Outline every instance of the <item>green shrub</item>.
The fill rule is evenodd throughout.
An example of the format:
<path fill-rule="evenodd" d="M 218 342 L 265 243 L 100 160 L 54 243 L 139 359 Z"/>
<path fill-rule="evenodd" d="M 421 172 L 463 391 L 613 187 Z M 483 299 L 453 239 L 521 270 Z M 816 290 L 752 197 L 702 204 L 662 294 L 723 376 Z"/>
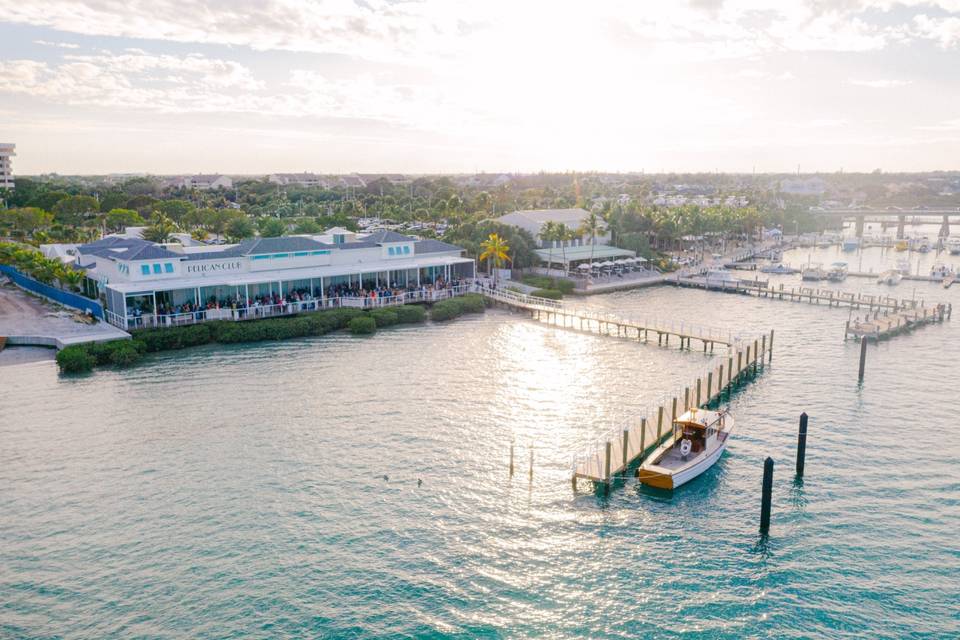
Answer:
<path fill-rule="evenodd" d="M 409 324 L 414 323 L 421 323 L 426 321 L 426 311 L 424 307 L 415 305 L 404 305 L 396 308 L 395 310 L 397 314 L 399 323 Z"/>
<path fill-rule="evenodd" d="M 557 300 L 562 299 L 563 295 L 561 291 L 554 289 L 538 289 L 533 291 L 530 295 L 536 297 L 545 298 L 553 300 Z"/>
<path fill-rule="evenodd" d="M 466 313 L 479 313 L 485 310 L 486 304 L 482 294 L 471 293 L 457 298 L 452 298 L 440 301 L 434 304 L 430 314 L 431 319 L 435 321 L 446 321 L 457 317 Z"/>
<path fill-rule="evenodd" d="M 372 317 L 366 316 L 356 317 L 349 321 L 348 326 L 351 333 L 355 335 L 360 335 L 371 334 L 375 332 L 377 326 L 375 321 Z"/>
<path fill-rule="evenodd" d="M 126 367 L 134 364 L 142 358 L 142 354 L 137 348 L 135 344 L 131 341 L 123 340 L 125 341 L 116 341 L 115 345 L 112 349 L 111 358 L 111 363 L 117 366 Z"/>
<path fill-rule="evenodd" d="M 374 319 L 377 328 L 390 326 L 399 323 L 399 317 L 397 312 L 392 309 L 386 308 L 372 310 L 369 315 Z"/>
<path fill-rule="evenodd" d="M 61 372 L 68 373 L 77 373 L 90 371 L 96 365 L 96 358 L 88 352 L 84 345 L 71 345 L 59 351 L 56 356 L 56 362 Z"/>
<path fill-rule="evenodd" d="M 485 299 L 481 294 L 475 293 L 468 293 L 461 297 L 452 299 L 452 300 L 460 302 L 463 313 L 481 313 L 485 311 L 486 305 Z"/>
<path fill-rule="evenodd" d="M 568 295 L 572 293 L 575 287 L 575 283 L 570 280 L 562 278 L 556 278 L 554 281 L 554 288 L 555 288 L 565 295 Z"/>

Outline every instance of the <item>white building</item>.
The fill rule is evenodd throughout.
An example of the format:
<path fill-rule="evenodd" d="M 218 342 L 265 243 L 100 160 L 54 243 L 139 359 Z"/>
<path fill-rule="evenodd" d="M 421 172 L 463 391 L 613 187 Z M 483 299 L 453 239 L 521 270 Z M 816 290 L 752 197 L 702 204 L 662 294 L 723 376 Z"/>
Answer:
<path fill-rule="evenodd" d="M 14 189 L 14 179 L 11 162 L 11 157 L 15 156 L 15 144 L 11 143 L 0 143 L 0 189 Z"/>
<path fill-rule="evenodd" d="M 578 231 L 590 214 L 582 208 L 572 208 L 568 209 L 555 209 L 521 210 L 507 214 L 498 218 L 499 222 L 526 230 L 537 240 L 539 246 L 545 248 L 550 246 L 550 241 L 543 240 L 540 236 L 543 225 L 548 222 L 553 222 L 562 224 L 572 231 Z M 606 245 L 610 239 L 610 235 L 606 228 L 606 223 L 600 218 L 601 231 L 596 235 L 596 245 Z M 569 246 L 574 246 L 590 243 L 590 238 L 581 238 L 562 243 Z M 553 247 L 559 247 L 563 244 L 558 241 L 553 241 Z"/>
<path fill-rule="evenodd" d="M 295 185 L 307 187 L 328 187 L 329 183 L 320 176 L 316 174 L 303 172 L 305 173 L 283 173 L 271 174 L 268 179 L 272 183 L 282 185 Z"/>
<path fill-rule="evenodd" d="M 779 188 L 782 193 L 798 195 L 821 195 L 825 193 L 827 189 L 826 182 L 820 177 L 802 178 L 796 178 L 784 179 L 780 181 Z"/>
<path fill-rule="evenodd" d="M 229 177 L 217 174 L 200 174 L 192 176 L 184 177 L 180 182 L 180 186 L 187 188 L 192 188 L 202 190 L 216 189 L 221 188 L 225 189 L 232 188 L 234 182 Z"/>
<path fill-rule="evenodd" d="M 474 260 L 464 257 L 462 248 L 436 240 L 420 240 L 387 230 L 363 236 L 344 229 L 332 229 L 321 235 L 248 239 L 236 245 L 192 247 L 161 245 L 135 238 L 112 236 L 76 248 L 76 263 L 105 296 L 108 322 L 125 329 L 143 326 L 163 326 L 214 319 L 242 319 L 336 306 L 367 307 L 378 291 L 382 300 L 386 287 L 392 290 L 388 297 L 398 297 L 397 290 L 414 292 L 410 295 L 436 294 L 433 287 L 442 284 L 445 292 L 450 283 L 475 277 Z"/>

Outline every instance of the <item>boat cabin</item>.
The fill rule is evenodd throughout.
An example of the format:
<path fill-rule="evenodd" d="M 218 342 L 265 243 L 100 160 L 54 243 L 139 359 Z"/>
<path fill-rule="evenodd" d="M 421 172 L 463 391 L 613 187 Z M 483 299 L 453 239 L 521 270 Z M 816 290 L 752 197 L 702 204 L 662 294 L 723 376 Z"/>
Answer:
<path fill-rule="evenodd" d="M 724 419 L 725 413 L 694 408 L 684 413 L 676 419 L 673 426 L 674 432 L 674 440 L 678 442 L 684 439 L 691 440 L 691 455 L 695 455 L 707 449 L 711 449 L 719 437 L 721 441 L 727 436 L 724 430 Z"/>

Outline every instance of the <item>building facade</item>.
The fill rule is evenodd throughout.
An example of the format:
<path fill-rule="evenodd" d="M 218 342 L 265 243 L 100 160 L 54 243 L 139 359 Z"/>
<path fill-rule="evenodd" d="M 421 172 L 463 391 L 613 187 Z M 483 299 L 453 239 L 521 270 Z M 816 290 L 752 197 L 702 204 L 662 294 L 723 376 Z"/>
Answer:
<path fill-rule="evenodd" d="M 108 321 L 122 328 L 172 325 L 212 319 L 240 319 L 337 306 L 365 307 L 380 303 L 386 298 L 399 299 L 446 289 L 474 278 L 474 260 L 464 257 L 462 248 L 435 240 L 421 240 L 385 230 L 363 236 L 343 229 L 332 229 L 323 235 L 249 239 L 237 245 L 192 247 L 161 245 L 135 238 L 112 236 L 76 248 L 76 263 L 104 297 Z"/>
<path fill-rule="evenodd" d="M 15 183 L 12 168 L 11 158 L 16 155 L 15 150 L 15 144 L 11 143 L 0 143 L 0 189 L 14 189 Z"/>
<path fill-rule="evenodd" d="M 191 188 L 201 190 L 206 190 L 222 188 L 225 189 L 232 188 L 233 184 L 232 179 L 227 176 L 216 174 L 197 174 L 199 175 L 190 176 L 183 178 L 180 182 L 180 186 L 187 188 Z"/>

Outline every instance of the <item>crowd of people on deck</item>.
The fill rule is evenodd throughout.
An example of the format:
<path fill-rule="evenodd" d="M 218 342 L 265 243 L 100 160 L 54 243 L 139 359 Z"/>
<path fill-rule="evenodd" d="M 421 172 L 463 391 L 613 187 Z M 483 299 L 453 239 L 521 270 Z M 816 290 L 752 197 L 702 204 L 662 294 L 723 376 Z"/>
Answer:
<path fill-rule="evenodd" d="M 328 286 L 325 291 L 317 287 L 312 291 L 308 288 L 292 289 L 282 296 L 277 292 L 255 295 L 245 301 L 235 296 L 221 298 L 209 295 L 201 306 L 193 302 L 178 304 L 158 302 L 158 316 L 192 316 L 196 320 L 203 319 L 205 312 L 227 310 L 234 312 L 238 318 L 246 317 L 248 310 L 259 316 L 268 308 L 273 312 L 282 312 L 285 305 L 298 304 L 300 309 L 317 309 L 320 302 L 324 306 L 338 306 L 342 298 L 369 298 L 375 306 L 377 300 L 388 300 L 406 294 L 417 293 L 426 298 L 430 293 L 462 286 L 468 283 L 458 278 L 447 280 L 441 277 L 430 283 L 412 284 L 405 286 L 395 283 L 377 286 L 368 289 L 354 284 L 341 284 Z M 151 299 L 142 299 L 128 307 L 128 317 L 136 321 L 143 316 L 153 314 Z"/>

